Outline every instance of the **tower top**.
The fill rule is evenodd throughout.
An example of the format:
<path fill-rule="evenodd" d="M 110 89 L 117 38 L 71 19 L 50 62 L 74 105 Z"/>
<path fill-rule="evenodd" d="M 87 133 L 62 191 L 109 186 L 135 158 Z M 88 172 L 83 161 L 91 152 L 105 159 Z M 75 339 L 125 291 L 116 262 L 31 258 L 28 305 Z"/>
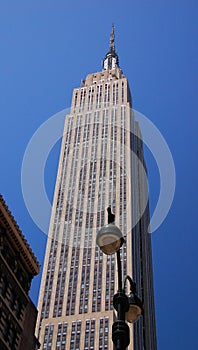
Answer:
<path fill-rule="evenodd" d="M 115 50 L 115 37 L 114 28 L 114 24 L 112 24 L 112 29 L 110 37 L 110 49 L 108 53 L 106 55 L 104 60 L 103 61 L 103 69 L 106 70 L 111 70 L 116 68 L 119 67 L 119 61 L 118 56 Z"/>

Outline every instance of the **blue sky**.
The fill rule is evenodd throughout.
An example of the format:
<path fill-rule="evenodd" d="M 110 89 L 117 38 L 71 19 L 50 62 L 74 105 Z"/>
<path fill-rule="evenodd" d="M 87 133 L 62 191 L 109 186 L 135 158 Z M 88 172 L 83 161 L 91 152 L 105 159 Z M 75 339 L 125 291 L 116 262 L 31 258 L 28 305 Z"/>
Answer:
<path fill-rule="evenodd" d="M 166 219 L 158 230 L 152 234 L 157 330 L 159 350 L 187 349 L 196 350 L 198 346 L 196 313 L 198 288 L 197 273 L 197 247 L 198 243 L 196 219 L 197 213 L 197 151 L 198 141 L 197 94 L 198 80 L 197 57 L 198 52 L 197 41 L 198 33 L 197 18 L 198 2 L 194 0 L 133 0 L 92 2 L 88 0 L 71 2 L 60 0 L 28 0 L 9 1 L 0 0 L 0 90 L 1 124 L 0 151 L 1 171 L 0 175 L 1 185 L 0 190 L 41 264 L 43 261 L 46 237 L 36 226 L 29 215 L 24 203 L 21 187 L 21 166 L 24 153 L 29 140 L 40 125 L 55 113 L 70 106 L 72 91 L 88 73 L 99 71 L 101 67 L 101 62 L 108 49 L 111 24 L 115 22 L 116 34 L 116 49 L 119 55 L 120 65 L 129 81 L 133 98 L 133 107 L 151 119 L 165 137 L 174 158 L 177 180 L 174 202 Z M 155 207 L 159 192 L 159 176 L 156 164 L 149 151 L 145 149 L 149 177 L 151 212 Z M 48 196 L 52 200 L 58 161 L 59 143 L 51 153 L 47 162 L 45 172 L 45 183 Z M 32 282 L 31 296 L 37 303 L 40 276 Z M 36 169 L 32 166 L 33 175 Z"/>

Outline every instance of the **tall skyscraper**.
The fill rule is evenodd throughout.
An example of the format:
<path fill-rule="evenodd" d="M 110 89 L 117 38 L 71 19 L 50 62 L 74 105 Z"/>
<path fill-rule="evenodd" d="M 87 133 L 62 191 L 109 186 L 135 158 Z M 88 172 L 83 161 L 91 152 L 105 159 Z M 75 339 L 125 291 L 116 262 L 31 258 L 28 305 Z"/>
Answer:
<path fill-rule="evenodd" d="M 148 195 L 145 166 L 140 132 L 132 110 L 132 99 L 127 79 L 120 68 L 114 42 L 114 26 L 110 38 L 110 48 L 104 59 L 102 71 L 88 75 L 79 88 L 74 89 L 70 114 L 66 116 L 56 183 L 46 252 L 38 306 L 39 314 L 37 327 L 42 349 L 72 350 L 93 349 L 114 349 L 111 337 L 111 327 L 115 316 L 112 303 L 114 293 L 117 288 L 117 270 L 115 255 L 104 256 L 96 245 L 96 235 L 98 230 L 107 223 L 106 207 L 111 206 L 116 216 L 116 222 L 125 236 L 126 242 L 122 249 L 123 272 L 132 276 L 136 282 L 138 293 L 144 303 L 144 314 L 137 323 L 131 326 L 131 340 L 130 349 L 139 350 L 156 350 L 155 321 L 153 293 L 152 261 L 150 236 L 147 232 L 149 221 Z"/>

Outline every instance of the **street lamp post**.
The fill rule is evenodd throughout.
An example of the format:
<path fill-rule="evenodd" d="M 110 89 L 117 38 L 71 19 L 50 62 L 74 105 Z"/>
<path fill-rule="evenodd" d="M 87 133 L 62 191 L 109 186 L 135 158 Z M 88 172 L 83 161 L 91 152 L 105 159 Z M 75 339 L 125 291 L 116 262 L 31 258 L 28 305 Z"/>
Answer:
<path fill-rule="evenodd" d="M 117 312 L 117 317 L 116 321 L 112 324 L 112 339 L 115 346 L 116 350 L 125 350 L 130 343 L 130 336 L 129 327 L 125 320 L 128 322 L 133 323 L 139 318 L 143 311 L 142 307 L 142 303 L 136 293 L 136 285 L 130 276 L 127 275 L 124 280 L 124 284 L 122 281 L 122 267 L 120 255 L 120 249 L 125 241 L 120 230 L 114 223 L 115 219 L 115 215 L 111 213 L 111 208 L 108 208 L 108 224 L 100 229 L 97 235 L 96 240 L 97 244 L 104 254 L 109 255 L 116 253 L 117 257 L 118 279 L 118 289 L 117 293 L 113 296 L 113 304 L 114 308 Z M 125 292 L 127 280 L 130 284 L 130 293 L 128 297 Z"/>

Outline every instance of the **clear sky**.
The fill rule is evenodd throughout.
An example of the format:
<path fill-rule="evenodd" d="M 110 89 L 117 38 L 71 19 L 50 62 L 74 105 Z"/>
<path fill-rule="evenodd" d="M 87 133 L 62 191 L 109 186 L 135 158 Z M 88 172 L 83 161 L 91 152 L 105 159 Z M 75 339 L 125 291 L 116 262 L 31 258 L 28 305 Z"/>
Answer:
<path fill-rule="evenodd" d="M 198 123 L 197 112 L 198 98 L 197 94 L 198 80 L 197 58 L 198 16 L 198 2 L 194 0 L 113 0 L 95 2 L 90 0 L 81 1 L 49 0 L 0 0 L 0 104 L 1 108 L 0 139 L 0 160 L 1 164 L 0 181 L 0 190 L 20 227 L 42 266 L 46 240 L 46 235 L 39 230 L 29 215 L 23 199 L 21 187 L 21 166 L 24 153 L 29 140 L 40 125 L 55 113 L 70 106 L 72 91 L 87 74 L 101 70 L 101 62 L 108 49 L 111 25 L 114 21 L 116 33 L 116 49 L 119 55 L 121 69 L 129 80 L 133 98 L 133 107 L 153 121 L 165 138 L 173 155 L 177 176 L 175 197 L 170 212 L 161 226 L 152 236 L 158 345 L 159 350 L 198 350 L 197 323 L 198 292 L 197 269 L 198 262 L 197 253 L 198 240 L 197 231 L 197 152 L 198 140 L 197 135 Z M 151 154 L 146 149 L 146 156 L 149 178 L 151 205 L 151 212 L 155 207 L 159 192 L 159 176 L 157 167 Z M 47 162 L 45 172 L 45 184 L 49 198 L 52 200 L 58 161 L 59 143 L 51 153 Z M 37 303 L 40 276 L 33 280 L 31 298 Z M 32 163 L 32 175 L 36 171 Z"/>

